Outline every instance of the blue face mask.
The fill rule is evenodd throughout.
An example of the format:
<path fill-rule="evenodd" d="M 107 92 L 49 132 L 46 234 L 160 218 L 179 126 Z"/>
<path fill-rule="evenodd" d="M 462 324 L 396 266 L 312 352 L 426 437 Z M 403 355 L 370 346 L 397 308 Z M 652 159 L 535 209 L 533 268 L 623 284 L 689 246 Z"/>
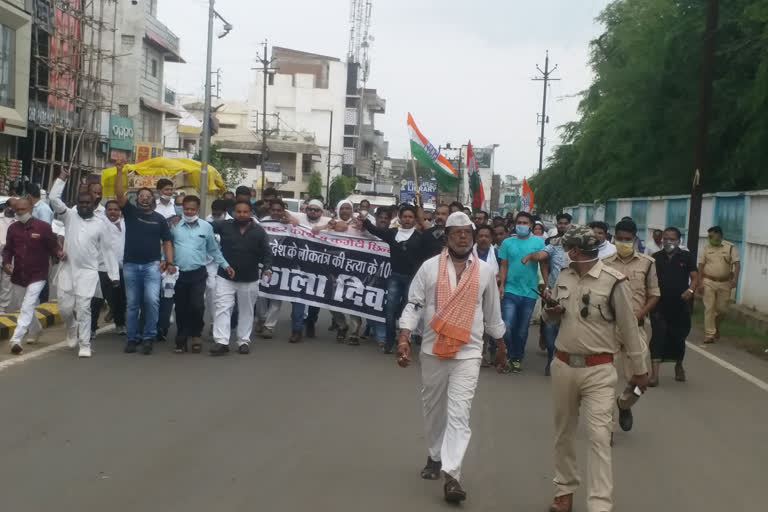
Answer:
<path fill-rule="evenodd" d="M 249 201 L 251 205 L 255 204 L 257 200 L 253 198 L 252 197 Z"/>
<path fill-rule="evenodd" d="M 178 216 L 182 216 L 183 214 L 183 205 L 175 205 L 175 214 Z"/>
<path fill-rule="evenodd" d="M 530 233 L 530 226 L 526 225 L 517 225 L 516 224 L 515 229 L 516 234 L 520 237 L 527 237 Z"/>

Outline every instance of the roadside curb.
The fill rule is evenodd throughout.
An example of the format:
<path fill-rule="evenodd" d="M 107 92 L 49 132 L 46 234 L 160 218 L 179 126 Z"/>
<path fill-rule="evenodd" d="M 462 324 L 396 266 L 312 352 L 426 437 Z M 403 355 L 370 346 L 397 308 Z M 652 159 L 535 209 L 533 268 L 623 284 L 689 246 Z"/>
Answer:
<path fill-rule="evenodd" d="M 35 309 L 36 311 L 36 316 L 42 325 L 44 329 L 61 323 L 61 319 L 56 301 L 39 304 Z M 14 332 L 17 325 L 19 313 L 6 313 L 0 315 L 0 340 L 6 340 L 10 339 Z"/>

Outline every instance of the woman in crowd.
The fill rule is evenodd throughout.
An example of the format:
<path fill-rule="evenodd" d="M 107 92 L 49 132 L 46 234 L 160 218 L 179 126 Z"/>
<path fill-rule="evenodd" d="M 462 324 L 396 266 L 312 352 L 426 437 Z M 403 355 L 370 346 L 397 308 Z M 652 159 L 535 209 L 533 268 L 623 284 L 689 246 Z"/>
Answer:
<path fill-rule="evenodd" d="M 380 349 L 386 353 L 391 353 L 395 342 L 396 330 L 396 323 L 407 300 L 410 282 L 423 261 L 424 246 L 422 232 L 416 230 L 417 208 L 409 204 L 403 204 L 399 210 L 399 224 L 397 228 L 383 229 L 377 227 L 367 219 L 363 221 L 363 227 L 371 234 L 380 238 L 389 244 L 392 273 L 388 282 L 388 289 L 386 311 L 386 340 L 384 344 L 380 344 Z"/>

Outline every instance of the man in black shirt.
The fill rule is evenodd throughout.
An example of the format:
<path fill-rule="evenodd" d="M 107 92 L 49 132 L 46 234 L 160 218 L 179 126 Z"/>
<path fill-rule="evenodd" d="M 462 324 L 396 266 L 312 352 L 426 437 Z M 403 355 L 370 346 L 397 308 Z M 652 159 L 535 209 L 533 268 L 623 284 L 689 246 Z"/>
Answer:
<path fill-rule="evenodd" d="M 140 188 L 137 193 L 137 206 L 132 205 L 126 198 L 123 182 L 123 167 L 125 162 L 120 161 L 116 167 L 115 190 L 116 198 L 122 210 L 125 223 L 125 231 L 124 276 L 127 302 L 126 315 L 127 342 L 125 349 L 125 353 L 135 353 L 139 342 L 143 341 L 143 354 L 150 355 L 157 330 L 162 272 L 167 271 L 175 273 L 173 247 L 166 218 L 154 211 L 155 203 L 153 192 L 147 188 Z M 140 306 L 143 310 L 144 322 L 143 335 L 139 337 L 138 328 Z M 161 245 L 166 259 L 161 262 Z"/>
<path fill-rule="evenodd" d="M 271 276 L 272 252 L 269 246 L 266 231 L 252 219 L 249 201 L 238 201 L 234 209 L 234 220 L 218 221 L 213 223 L 214 232 L 220 236 L 222 254 L 235 271 L 234 279 L 220 269 L 216 278 L 215 311 L 213 333 L 215 343 L 210 350 L 212 355 L 222 355 L 228 353 L 231 331 L 231 317 L 236 297 L 238 305 L 237 341 L 239 354 L 248 354 L 254 315 L 254 306 L 258 297 L 259 280 L 260 276 L 259 264 L 263 265 L 261 276 L 267 277 Z"/>
<path fill-rule="evenodd" d="M 685 351 L 685 340 L 691 329 L 691 304 L 698 282 L 698 276 L 696 264 L 690 253 L 680 248 L 681 234 L 677 228 L 669 227 L 663 233 L 663 250 L 658 252 L 654 256 L 661 294 L 660 300 L 651 313 L 652 336 L 650 346 L 652 365 L 652 373 L 649 386 L 653 387 L 658 386 L 660 363 L 675 361 L 675 380 L 684 382 L 686 378 L 682 363 Z"/>
<path fill-rule="evenodd" d="M 424 230 L 423 234 L 424 244 L 424 250 L 425 260 L 437 255 L 441 252 L 445 244 L 445 239 L 444 234 L 446 221 L 450 213 L 449 205 L 439 204 L 435 210 L 433 220 L 435 225 L 428 229 Z"/>

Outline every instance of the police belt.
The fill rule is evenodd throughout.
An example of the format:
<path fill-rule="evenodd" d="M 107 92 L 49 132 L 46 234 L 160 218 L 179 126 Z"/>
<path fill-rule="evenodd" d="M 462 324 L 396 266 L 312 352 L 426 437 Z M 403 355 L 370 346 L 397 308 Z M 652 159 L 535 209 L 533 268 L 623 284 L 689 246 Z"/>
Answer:
<path fill-rule="evenodd" d="M 589 355 L 583 355 L 569 354 L 558 350 L 555 355 L 561 361 L 573 368 L 583 368 L 612 363 L 614 358 L 613 354 L 608 353 Z"/>
<path fill-rule="evenodd" d="M 720 278 L 719 278 L 705 274 L 704 273 L 703 278 L 706 279 L 717 282 L 726 282 L 731 280 L 731 276 L 730 275 L 726 277 Z"/>

